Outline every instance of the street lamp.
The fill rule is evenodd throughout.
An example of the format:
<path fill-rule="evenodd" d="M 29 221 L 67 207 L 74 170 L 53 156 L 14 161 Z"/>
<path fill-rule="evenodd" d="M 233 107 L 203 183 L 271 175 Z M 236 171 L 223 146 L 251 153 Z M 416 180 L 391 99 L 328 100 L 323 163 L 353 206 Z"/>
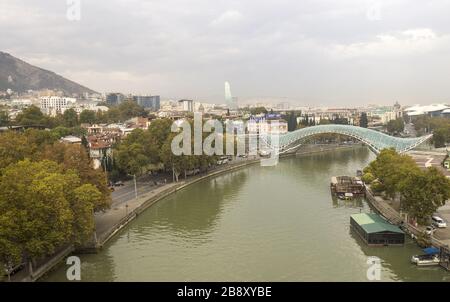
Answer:
<path fill-rule="evenodd" d="M 135 194 L 135 198 L 139 197 L 138 196 L 137 187 L 136 174 L 130 175 L 132 174 L 128 174 L 129 176 L 133 176 L 134 184 Z"/>
<path fill-rule="evenodd" d="M 97 237 L 96 228 L 95 215 L 94 208 L 92 208 L 92 217 L 94 226 L 94 230 L 93 234 L 94 238 L 94 246 L 97 247 L 98 241 Z"/>
<path fill-rule="evenodd" d="M 136 174 L 133 175 L 134 179 L 134 183 L 135 193 L 135 197 L 137 200 L 138 194 L 137 189 Z"/>
<path fill-rule="evenodd" d="M 136 174 L 133 174 L 134 185 L 135 193 L 135 197 L 137 200 L 138 194 L 137 189 Z M 126 215 L 124 216 L 128 216 L 128 199 L 125 206 L 126 210 Z M 131 177 L 131 174 L 127 174 L 130 175 Z"/>

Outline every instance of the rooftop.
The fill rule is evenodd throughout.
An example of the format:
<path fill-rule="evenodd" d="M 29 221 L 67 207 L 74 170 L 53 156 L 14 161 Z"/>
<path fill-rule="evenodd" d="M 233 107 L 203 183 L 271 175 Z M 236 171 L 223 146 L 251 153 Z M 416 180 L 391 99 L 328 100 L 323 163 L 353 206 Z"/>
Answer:
<path fill-rule="evenodd" d="M 401 229 L 396 226 L 389 223 L 382 218 L 378 215 L 373 213 L 362 213 L 358 214 L 354 214 L 350 217 L 368 233 L 374 233 L 383 232 L 404 233 Z"/>

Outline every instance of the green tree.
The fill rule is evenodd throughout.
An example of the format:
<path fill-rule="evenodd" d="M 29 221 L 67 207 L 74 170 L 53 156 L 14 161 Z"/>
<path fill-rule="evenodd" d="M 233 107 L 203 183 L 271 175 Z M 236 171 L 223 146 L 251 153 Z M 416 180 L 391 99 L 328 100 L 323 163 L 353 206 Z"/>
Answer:
<path fill-rule="evenodd" d="M 161 149 L 162 146 L 168 137 L 171 133 L 171 128 L 173 121 L 169 119 L 158 119 L 151 122 L 148 131 L 153 139 L 157 149 Z"/>
<path fill-rule="evenodd" d="M 132 175 L 136 174 L 139 175 L 146 171 L 146 170 L 150 164 L 158 163 L 159 159 L 158 148 L 156 141 L 152 136 L 150 132 L 139 129 L 135 129 L 124 139 L 121 142 L 114 150 L 114 156 L 118 168 L 127 173 Z"/>
<path fill-rule="evenodd" d="M 183 159 L 184 155 L 180 156 L 174 155 L 171 148 L 171 144 L 172 140 L 176 135 L 175 133 L 171 133 L 163 144 L 160 151 L 160 157 L 166 169 L 170 169 L 172 172 L 174 181 L 178 181 L 180 173 L 185 170 L 185 163 Z"/>
<path fill-rule="evenodd" d="M 81 123 L 93 124 L 97 122 L 97 117 L 96 112 L 95 112 L 91 110 L 84 110 L 80 113 L 80 117 L 79 118 Z"/>
<path fill-rule="evenodd" d="M 377 159 L 369 164 L 368 168 L 365 169 L 364 173 L 370 173 L 381 182 L 387 195 L 391 197 L 395 197 L 396 193 L 399 192 L 402 186 L 402 182 L 406 180 L 408 176 L 414 173 L 418 173 L 420 170 L 410 156 L 398 154 L 394 149 L 383 149 L 377 157 Z"/>
<path fill-rule="evenodd" d="M 361 179 L 367 184 L 368 184 L 372 183 L 375 179 L 375 178 L 372 173 L 368 172 L 369 173 L 364 173 L 364 174 Z"/>
<path fill-rule="evenodd" d="M 112 107 L 107 111 L 105 115 L 106 117 L 104 122 L 110 123 L 113 122 L 118 122 L 122 120 L 123 120 L 121 114 L 120 110 L 116 107 Z"/>
<path fill-rule="evenodd" d="M 139 106 L 136 102 L 129 100 L 122 103 L 118 106 L 118 108 L 120 112 L 120 116 L 122 120 L 126 120 L 135 117 L 146 117 L 147 113 L 143 107 Z"/>
<path fill-rule="evenodd" d="M 5 127 L 9 126 L 11 121 L 10 120 L 7 111 L 1 110 L 0 111 L 0 127 Z"/>
<path fill-rule="evenodd" d="M 404 122 L 402 118 L 397 118 L 397 119 L 389 121 L 387 124 L 387 131 L 392 134 L 403 132 L 404 128 Z"/>
<path fill-rule="evenodd" d="M 264 107 L 255 107 L 250 109 L 250 113 L 253 115 L 257 115 L 263 113 L 263 114 L 267 114 L 268 112 L 266 108 Z"/>
<path fill-rule="evenodd" d="M 93 230 L 93 210 L 96 204 L 100 202 L 101 194 L 92 184 L 82 184 L 75 170 L 64 171 L 63 167 L 52 161 L 47 160 L 36 162 L 25 159 L 3 169 L 0 183 L 0 261 L 4 263 L 17 264 L 22 258 L 31 263 L 35 259 L 53 253 L 55 249 L 67 244 L 80 244 L 91 238 Z"/>
<path fill-rule="evenodd" d="M 440 127 L 433 131 L 433 137 L 432 137 L 435 148 L 438 148 L 445 147 L 447 142 L 449 141 L 450 135 L 450 127 Z"/>
<path fill-rule="evenodd" d="M 42 149 L 42 147 L 49 144 L 53 144 L 54 142 L 58 140 L 58 138 L 53 135 L 51 131 L 44 130 L 40 130 L 31 128 L 26 130 L 25 130 L 24 134 L 26 137 L 29 144 L 36 145 L 36 150 L 33 150 L 34 152 L 35 153 Z"/>
<path fill-rule="evenodd" d="M 28 159 L 6 167 L 1 177 L 0 187 L 0 257 L 4 263 L 17 263 L 23 255 L 27 260 L 38 258 L 53 252 L 58 247 L 70 241 L 72 234 L 72 226 L 73 214 L 70 207 L 67 193 L 77 180 L 76 174 L 64 175 L 60 172 L 59 166 L 55 163 L 48 161 L 31 163 Z"/>
<path fill-rule="evenodd" d="M 78 125 L 78 115 L 76 111 L 74 109 L 70 108 L 70 109 L 65 110 L 62 117 L 63 119 L 63 123 L 65 127 L 76 127 L 74 126 Z"/>
<path fill-rule="evenodd" d="M 29 158 L 35 153 L 37 148 L 36 144 L 29 142 L 27 137 L 24 134 L 11 131 L 7 131 L 0 134 L 0 175 L 1 173 L 1 169 L 5 168 L 11 164 L 15 163 L 25 158 Z"/>
<path fill-rule="evenodd" d="M 48 118 L 46 118 L 39 108 L 34 105 L 24 109 L 16 118 L 16 124 L 26 126 L 48 126 Z"/>
<path fill-rule="evenodd" d="M 96 206 L 102 203 L 103 197 L 101 193 L 93 184 L 84 184 L 72 191 L 74 196 L 70 203 L 74 218 L 72 223 L 73 235 L 72 241 L 77 244 L 81 244 L 87 241 L 91 238 L 94 227 L 94 218 L 93 214 Z"/>
<path fill-rule="evenodd" d="M 54 128 L 50 131 L 52 135 L 55 139 L 59 139 L 61 138 L 69 135 L 72 134 L 72 130 L 69 128 L 61 126 L 57 126 L 59 127 Z"/>
<path fill-rule="evenodd" d="M 450 182 L 444 175 L 432 166 L 425 171 L 419 171 L 409 175 L 403 183 L 401 188 L 402 204 L 403 209 L 407 211 L 409 215 L 416 218 L 419 224 L 426 225 L 430 217 L 439 207 L 444 205 L 447 199 L 450 198 Z"/>
<path fill-rule="evenodd" d="M 81 145 L 69 145 L 57 142 L 51 145 L 46 145 L 40 153 L 40 159 L 45 159 L 54 161 L 62 165 L 63 171 L 67 172 L 70 171 L 75 171 L 79 177 L 81 184 L 91 184 L 100 192 L 101 196 L 94 205 L 94 210 L 99 211 L 104 210 L 109 208 L 111 203 L 111 193 L 108 187 L 107 179 L 105 173 L 100 169 L 96 170 L 93 168 L 86 149 Z"/>

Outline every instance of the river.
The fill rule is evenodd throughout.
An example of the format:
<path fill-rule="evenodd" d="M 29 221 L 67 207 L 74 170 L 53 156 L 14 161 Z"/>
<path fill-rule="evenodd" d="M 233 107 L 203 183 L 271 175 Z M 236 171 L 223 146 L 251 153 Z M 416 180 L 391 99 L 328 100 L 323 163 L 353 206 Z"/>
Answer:
<path fill-rule="evenodd" d="M 250 166 L 240 170 L 196 183 L 157 203 L 122 230 L 96 255 L 81 255 L 81 281 L 367 281 L 368 257 L 375 256 L 381 259 L 381 281 L 450 281 L 450 274 L 438 267 L 419 268 L 410 263 L 410 257 L 422 251 L 410 240 L 402 247 L 368 247 L 350 230 L 349 221 L 351 214 L 371 211 L 365 201 L 333 201 L 329 187 L 330 177 L 336 175 L 353 175 L 376 157 L 365 147 L 284 158 L 275 167 Z M 65 281 L 67 267 L 63 264 L 47 276 L 42 281 Z"/>

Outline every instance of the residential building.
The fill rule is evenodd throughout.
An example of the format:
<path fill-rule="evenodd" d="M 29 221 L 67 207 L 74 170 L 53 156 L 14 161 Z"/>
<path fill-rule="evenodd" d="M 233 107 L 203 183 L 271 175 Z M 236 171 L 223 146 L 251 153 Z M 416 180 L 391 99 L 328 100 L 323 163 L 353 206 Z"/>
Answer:
<path fill-rule="evenodd" d="M 115 106 L 120 105 L 125 99 L 125 95 L 124 95 L 120 93 L 108 93 L 106 96 L 106 102 L 108 105 Z"/>
<path fill-rule="evenodd" d="M 160 96 L 133 96 L 133 100 L 139 105 L 146 109 L 150 109 L 152 111 L 158 111 L 160 108 Z"/>
<path fill-rule="evenodd" d="M 40 100 L 40 108 L 43 113 L 49 115 L 54 116 L 59 113 L 63 114 L 65 110 L 75 107 L 76 103 L 76 99 L 74 98 L 54 96 L 47 96 L 45 97 L 41 97 Z"/>
<path fill-rule="evenodd" d="M 192 100 L 183 99 L 178 101 L 181 108 L 181 110 L 189 112 L 194 112 L 194 101 Z"/>
<path fill-rule="evenodd" d="M 81 144 L 82 141 L 81 138 L 71 135 L 63 137 L 59 140 L 63 143 L 70 144 Z"/>

